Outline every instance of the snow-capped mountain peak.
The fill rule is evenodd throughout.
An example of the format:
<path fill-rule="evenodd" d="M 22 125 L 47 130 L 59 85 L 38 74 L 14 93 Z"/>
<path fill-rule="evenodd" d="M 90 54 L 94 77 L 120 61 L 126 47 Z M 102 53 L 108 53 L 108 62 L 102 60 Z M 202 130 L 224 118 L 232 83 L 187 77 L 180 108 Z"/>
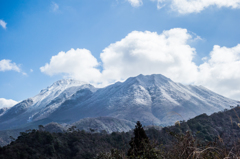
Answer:
<path fill-rule="evenodd" d="M 53 83 L 52 86 L 59 86 L 62 85 L 60 86 L 68 85 L 72 85 L 70 86 L 76 85 L 77 86 L 85 84 L 87 84 L 87 83 L 82 81 L 71 79 L 62 79 L 60 80 L 59 80 Z"/>
<path fill-rule="evenodd" d="M 55 82 L 50 86 L 45 89 L 41 90 L 40 94 L 41 93 L 42 94 L 48 92 L 46 91 L 57 90 L 55 89 L 59 90 L 63 90 L 70 87 L 76 86 L 80 86 L 88 83 L 80 81 L 79 80 L 69 79 L 61 79 L 63 80 L 59 80 Z"/>
<path fill-rule="evenodd" d="M 41 102 L 44 98 L 46 101 L 46 97 L 47 98 L 51 99 L 56 97 L 60 94 L 65 90 L 72 87 L 77 87 L 87 84 L 87 83 L 81 81 L 70 79 L 64 79 L 60 80 L 54 83 L 50 86 L 45 89 L 41 90 L 41 92 L 39 94 L 32 98 L 34 102 L 34 103 Z M 76 91 L 74 90 L 70 90 L 74 92 Z M 69 93 L 71 94 L 70 91 Z"/>
<path fill-rule="evenodd" d="M 124 83 L 133 84 L 137 84 L 141 85 L 145 87 L 148 87 L 154 85 L 163 85 L 167 83 L 173 82 L 172 80 L 160 74 L 144 75 L 141 74 L 135 77 L 132 77 L 126 80 Z"/>
<path fill-rule="evenodd" d="M 71 123 L 87 117 L 96 117 L 105 116 L 132 121 L 140 121 L 144 124 L 168 125 L 180 120 L 186 120 L 200 114 L 205 113 L 210 114 L 214 112 L 229 108 L 229 106 L 239 104 L 239 102 L 226 98 L 211 91 L 201 86 L 187 85 L 176 83 L 170 79 L 160 74 L 155 74 L 151 75 L 139 75 L 128 79 L 124 82 L 118 82 L 103 88 L 98 89 L 89 84 L 75 80 L 61 80 L 54 83 L 42 91 L 34 97 L 24 101 L 4 113 L 0 118 L 0 129 L 9 127 L 9 123 L 17 125 L 28 122 L 39 121 L 45 122 L 49 120 L 57 122 L 66 122 Z M 182 117 L 173 114 L 180 114 Z M 46 121 L 42 121 L 42 119 L 46 119 Z"/>

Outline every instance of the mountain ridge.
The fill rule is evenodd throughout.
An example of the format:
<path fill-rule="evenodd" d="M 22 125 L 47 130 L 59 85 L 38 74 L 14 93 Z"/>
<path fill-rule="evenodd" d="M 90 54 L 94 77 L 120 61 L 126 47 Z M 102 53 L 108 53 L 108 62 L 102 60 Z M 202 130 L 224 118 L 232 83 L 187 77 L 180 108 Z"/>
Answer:
<path fill-rule="evenodd" d="M 125 114 L 129 113 L 123 109 L 128 109 L 130 105 L 134 110 L 128 110 L 135 115 L 132 111 L 142 114 L 137 118 L 140 120 L 145 120 L 144 117 L 151 118 L 150 121 L 148 118 L 148 124 L 155 120 L 153 123 L 157 124 L 161 124 L 156 117 L 159 114 L 155 113 L 155 112 L 154 107 L 159 107 L 166 99 L 165 106 L 171 107 L 175 108 L 171 111 L 177 111 L 184 105 L 196 104 L 200 103 L 201 107 L 198 108 L 199 110 L 195 112 L 194 109 L 197 109 L 192 106 L 192 117 L 197 114 L 206 113 L 210 114 L 216 111 L 222 110 L 229 107 L 231 105 L 237 105 L 238 102 L 224 97 L 204 88 L 203 86 L 186 86 L 181 84 L 175 83 L 171 80 L 161 75 L 152 75 L 146 76 L 140 75 L 136 77 L 132 77 L 128 79 L 124 82 L 119 82 L 115 84 L 97 90 L 92 97 L 87 100 L 79 102 L 79 103 L 68 110 L 69 115 L 72 110 L 72 113 L 76 112 L 81 118 L 88 117 L 95 117 L 99 115 L 104 116 L 109 116 L 132 121 L 136 121 L 137 119 L 131 119 L 132 113 L 128 114 L 129 117 L 124 116 L 124 112 Z M 176 94 L 177 91 L 181 93 L 181 99 L 172 99 Z M 178 116 L 176 119 L 172 119 L 171 124 L 173 124 L 173 121 L 180 120 Z M 140 113 L 143 109 L 147 110 L 146 113 Z M 158 79 L 162 78 L 163 80 L 156 81 L 156 76 Z M 154 80 L 156 82 L 145 82 L 150 80 Z M 154 86 L 156 83 L 160 86 L 158 87 Z M 64 112 L 62 116 L 67 116 L 67 112 L 65 115 Z M 157 101 L 159 102 L 152 103 L 153 100 Z M 206 104 L 209 108 L 204 108 Z M 189 103 L 184 103 L 184 102 L 192 101 Z M 210 101 L 214 98 L 214 102 Z M 156 115 L 151 115 L 153 112 Z M 155 83 L 153 86 L 151 83 Z M 119 113 L 120 110 L 123 113 Z M 164 115 L 167 115 L 166 111 Z M 166 122 L 169 119 L 165 119 Z M 136 106 L 134 109 L 134 104 Z"/>
<path fill-rule="evenodd" d="M 140 121 L 146 125 L 161 125 L 161 126 L 174 124 L 177 120 L 186 120 L 203 113 L 210 114 L 227 108 L 231 105 L 236 105 L 240 103 L 222 96 L 215 93 L 202 86 L 186 85 L 176 83 L 170 79 L 160 74 L 146 75 L 139 74 L 138 76 L 129 78 L 125 81 L 116 83 L 103 88 L 96 88 L 89 84 L 71 79 L 65 80 L 60 80 L 43 90 L 38 95 L 28 99 L 31 103 L 25 106 L 21 114 L 14 116 L 13 119 L 7 120 L 9 113 L 17 107 L 16 105 L 3 113 L 0 117 L 0 122 L 2 122 L 0 129 L 5 129 L 9 127 L 9 125 L 19 125 L 44 119 L 48 119 L 46 121 L 58 122 L 62 123 L 63 122 L 70 124 L 84 118 L 94 118 L 102 116 L 110 117 L 127 120 L 133 122 Z"/>

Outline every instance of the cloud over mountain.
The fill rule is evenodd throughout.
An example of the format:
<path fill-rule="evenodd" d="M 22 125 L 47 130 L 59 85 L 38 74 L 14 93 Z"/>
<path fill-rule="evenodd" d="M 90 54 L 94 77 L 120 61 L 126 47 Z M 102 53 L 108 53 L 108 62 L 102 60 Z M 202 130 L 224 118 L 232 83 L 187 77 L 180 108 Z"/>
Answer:
<path fill-rule="evenodd" d="M 131 32 L 124 38 L 110 45 L 104 49 L 100 55 L 101 61 L 99 63 L 89 50 L 83 49 L 71 50 L 67 52 L 61 52 L 57 55 L 52 57 L 50 63 L 40 68 L 41 71 L 49 75 L 62 74 L 65 76 L 77 79 L 97 85 L 100 83 L 104 86 L 117 81 L 122 81 L 130 77 L 136 76 L 139 74 L 151 75 L 149 74 L 161 74 L 168 77 L 177 82 L 188 84 L 195 84 L 205 86 L 216 92 L 231 98 L 240 99 L 240 73 L 238 68 L 240 68 L 240 44 L 232 48 L 222 47 L 215 45 L 208 59 L 203 60 L 203 64 L 198 65 L 192 61 L 197 52 L 190 44 L 190 41 L 200 38 L 189 33 L 186 29 L 178 28 L 164 31 L 160 34 L 154 32 L 144 31 L 146 32 L 135 31 Z"/>
<path fill-rule="evenodd" d="M 18 102 L 11 99 L 8 99 L 0 98 L 0 109 L 6 107 L 11 107 L 18 103 Z"/>
<path fill-rule="evenodd" d="M 80 79 L 84 81 L 91 82 L 96 82 L 96 81 L 100 76 L 101 75 L 100 71 L 96 68 L 99 64 L 96 58 L 92 55 L 90 51 L 85 49 L 72 49 L 67 52 L 60 52 L 56 55 L 52 57 L 49 64 L 48 63 L 44 66 L 40 68 L 41 72 L 51 76 L 54 75 L 58 74 L 62 74 L 65 76 L 77 79 Z"/>
<path fill-rule="evenodd" d="M 129 77 L 136 76 L 139 74 L 156 74 L 160 73 L 173 79 L 184 83 L 188 83 L 194 80 L 188 77 L 189 72 L 196 74 L 197 70 L 197 66 L 192 61 L 193 57 L 195 53 L 195 49 L 188 45 L 187 42 L 193 38 L 187 31 L 186 29 L 177 28 L 165 31 L 161 34 L 157 34 L 156 32 L 150 32 L 148 31 L 144 32 L 134 31 L 130 33 L 123 39 L 106 47 L 100 55 L 103 69 L 102 72 L 96 68 L 100 62 L 93 56 L 89 50 L 83 49 L 71 50 L 65 53 L 61 51 L 58 55 L 51 57 L 50 63 L 40 68 L 41 71 L 49 75 L 59 74 L 63 73 L 69 77 L 79 79 L 88 82 L 101 82 L 106 84 L 120 80 L 124 80 Z M 191 77 L 195 78 L 195 74 Z"/>
<path fill-rule="evenodd" d="M 103 69 L 102 74 L 105 79 L 118 80 L 125 79 L 129 77 L 136 76 L 139 74 L 162 74 L 172 79 L 180 82 L 187 83 L 192 82 L 196 76 L 197 71 L 197 67 L 192 61 L 195 53 L 195 49 L 188 45 L 188 41 L 194 38 L 188 33 L 186 29 L 176 28 L 169 30 L 165 31 L 161 34 L 157 34 L 156 32 L 151 32 L 147 31 L 145 32 L 134 31 L 130 33 L 122 40 L 110 45 L 104 49 L 100 56 L 103 64 Z M 193 76 L 189 77 L 189 73 Z"/>
<path fill-rule="evenodd" d="M 240 99 L 240 69 L 239 71 L 240 65 L 240 44 L 237 45 L 237 46 L 230 48 L 225 47 L 221 47 L 217 45 L 214 46 L 209 58 L 209 59 L 199 66 L 199 77 L 198 77 L 196 82 L 224 95 L 231 97 L 235 99 Z"/>

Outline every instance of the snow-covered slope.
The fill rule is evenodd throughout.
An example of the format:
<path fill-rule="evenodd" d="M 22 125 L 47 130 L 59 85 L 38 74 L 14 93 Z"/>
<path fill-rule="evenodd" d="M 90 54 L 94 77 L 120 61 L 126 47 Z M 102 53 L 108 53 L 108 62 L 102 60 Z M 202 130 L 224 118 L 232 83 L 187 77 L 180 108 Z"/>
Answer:
<path fill-rule="evenodd" d="M 97 89 L 91 85 L 80 81 L 69 79 L 64 79 L 58 81 L 54 83 L 50 86 L 45 89 L 41 90 L 41 92 L 37 95 L 21 102 L 9 109 L 5 111 L 3 115 L 0 116 L 0 122 L 2 122 L 1 126 L 0 124 L 0 129 L 3 128 L 10 126 L 13 127 L 24 124 L 28 122 L 31 122 L 39 120 L 46 118 L 60 106 L 65 100 L 69 99 L 72 95 L 81 90 L 87 89 L 92 92 L 95 92 Z"/>
<path fill-rule="evenodd" d="M 46 89 L 42 90 L 38 95 L 32 98 L 33 102 L 33 105 L 29 108 L 28 112 L 36 112 L 30 116 L 28 121 L 34 121 L 46 118 L 50 114 L 56 110 L 61 104 L 75 93 L 79 91 L 80 90 L 87 89 L 92 92 L 95 92 L 97 89 L 91 85 L 80 81 L 69 79 L 67 80 L 61 80 L 56 82 L 52 85 Z"/>
<path fill-rule="evenodd" d="M 95 118 L 85 118 L 78 121 L 70 125 L 72 126 L 76 126 L 76 129 L 83 130 L 84 130 L 87 132 L 91 132 L 91 131 L 95 132 L 99 132 L 106 131 L 107 133 L 118 132 L 127 132 L 134 128 L 135 127 L 135 123 L 122 119 L 118 119 L 110 117 L 99 117 Z"/>
<path fill-rule="evenodd" d="M 67 106 L 70 109 L 63 109 L 66 111 L 57 110 L 51 115 L 52 119 L 58 119 L 60 116 L 66 120 L 73 122 L 83 118 L 89 117 L 108 116 L 135 122 L 139 120 L 146 125 L 152 124 L 159 125 L 168 125 L 180 120 L 186 120 L 202 113 L 210 114 L 230 107 L 231 105 L 236 106 L 238 102 L 224 97 L 213 92 L 201 86 L 185 85 L 173 82 L 172 80 L 161 75 L 151 75 L 147 76 L 139 75 L 139 76 L 130 78 L 122 83 L 118 82 L 105 88 L 100 89 L 90 96 L 92 97 L 85 100 L 81 100 L 77 99 L 71 100 L 72 105 L 67 104 L 68 101 L 64 102 L 59 108 L 63 108 Z"/>
<path fill-rule="evenodd" d="M 73 80 L 62 80 L 55 83 L 51 86 L 41 91 L 41 93 L 34 97 L 21 102 L 10 109 L 6 110 L 4 114 L 0 118 L 0 130 L 12 127 L 18 127 L 24 124 L 37 122 L 42 124 L 46 124 L 50 122 L 54 122 L 71 124 L 84 118 L 111 117 L 127 120 L 133 122 L 140 121 L 146 125 L 160 125 L 162 126 L 172 124 L 179 120 L 186 120 L 203 113 L 209 114 L 240 104 L 239 102 L 226 98 L 211 91 L 201 86 L 185 85 L 173 82 L 172 80 L 162 75 L 138 75 L 140 76 L 128 78 L 124 83 L 118 82 L 105 88 L 97 89 L 92 86 L 92 85 Z"/>
<path fill-rule="evenodd" d="M 4 107 L 2 108 L 0 108 L 0 116 L 1 116 L 9 109 L 11 108 Z"/>
<path fill-rule="evenodd" d="M 48 124 L 44 126 L 44 130 L 49 132 L 53 132 L 57 133 L 58 132 L 62 132 L 66 131 L 73 126 L 75 126 L 75 130 L 83 130 L 87 132 L 92 132 L 96 133 L 97 132 L 99 133 L 105 131 L 106 133 L 119 132 L 127 132 L 131 130 L 135 127 L 135 123 L 122 119 L 118 119 L 110 117 L 98 117 L 96 118 L 85 118 L 73 123 L 69 125 L 65 125 L 65 126 L 53 122 Z"/>
<path fill-rule="evenodd" d="M 88 84 L 80 81 L 69 79 L 63 79 L 65 80 L 60 80 L 54 83 L 50 86 L 45 89 L 41 90 L 41 92 L 37 95 L 32 98 L 33 102 L 33 107 L 32 105 L 31 110 L 34 109 L 43 107 L 50 103 L 53 100 L 61 94 L 64 94 L 61 96 L 66 97 L 67 97 L 75 93 L 79 88 L 79 86 L 85 85 Z"/>

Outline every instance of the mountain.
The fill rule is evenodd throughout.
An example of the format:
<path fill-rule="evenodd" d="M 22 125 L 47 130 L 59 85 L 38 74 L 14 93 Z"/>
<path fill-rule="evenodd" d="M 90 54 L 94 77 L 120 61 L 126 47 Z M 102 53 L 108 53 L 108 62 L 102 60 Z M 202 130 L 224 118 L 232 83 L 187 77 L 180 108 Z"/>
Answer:
<path fill-rule="evenodd" d="M 5 107 L 4 108 L 0 108 L 0 116 L 4 114 L 9 108 Z"/>
<path fill-rule="evenodd" d="M 11 128 L 19 127 L 20 126 L 24 124 L 41 120 L 48 118 L 49 115 L 57 109 L 60 105 L 74 94 L 79 91 L 83 90 L 87 90 L 91 92 L 95 92 L 97 89 L 91 85 L 80 81 L 69 79 L 65 79 L 57 81 L 50 86 L 45 89 L 41 90 L 41 92 L 37 95 L 31 98 L 22 101 L 17 104 L 4 112 L 0 117 L 0 123 L 1 121 L 0 129 Z"/>
<path fill-rule="evenodd" d="M 5 112 L 0 118 L 0 129 L 7 129 L 11 127 L 17 127 L 36 122 L 46 124 L 50 122 L 54 122 L 71 124 L 85 118 L 110 117 L 127 120 L 133 122 L 140 121 L 145 125 L 161 125 L 161 126 L 174 124 L 177 120 L 186 120 L 203 113 L 210 114 L 239 104 L 239 102 L 222 96 L 215 93 L 202 86 L 186 85 L 174 82 L 170 79 L 162 75 L 156 74 L 147 76 L 141 75 L 127 79 L 125 82 L 118 82 L 103 88 L 98 89 L 89 84 L 73 80 L 62 80 L 55 83 L 51 86 L 41 91 L 41 93 L 34 97 L 21 102 Z"/>
<path fill-rule="evenodd" d="M 89 117 L 108 116 L 121 119 L 124 119 L 135 122 L 139 120 L 146 125 L 167 125 L 172 124 L 179 120 L 186 120 L 203 113 L 209 114 L 228 108 L 232 105 L 236 106 L 239 102 L 224 97 L 213 92 L 202 86 L 186 85 L 176 83 L 162 75 L 138 75 L 140 76 L 129 78 L 124 83 L 119 82 L 104 88 L 99 89 L 86 100 L 82 100 L 77 98 L 65 101 L 51 116 L 52 120 L 56 120 L 61 116 L 62 118 L 71 122 L 84 118 Z"/>

